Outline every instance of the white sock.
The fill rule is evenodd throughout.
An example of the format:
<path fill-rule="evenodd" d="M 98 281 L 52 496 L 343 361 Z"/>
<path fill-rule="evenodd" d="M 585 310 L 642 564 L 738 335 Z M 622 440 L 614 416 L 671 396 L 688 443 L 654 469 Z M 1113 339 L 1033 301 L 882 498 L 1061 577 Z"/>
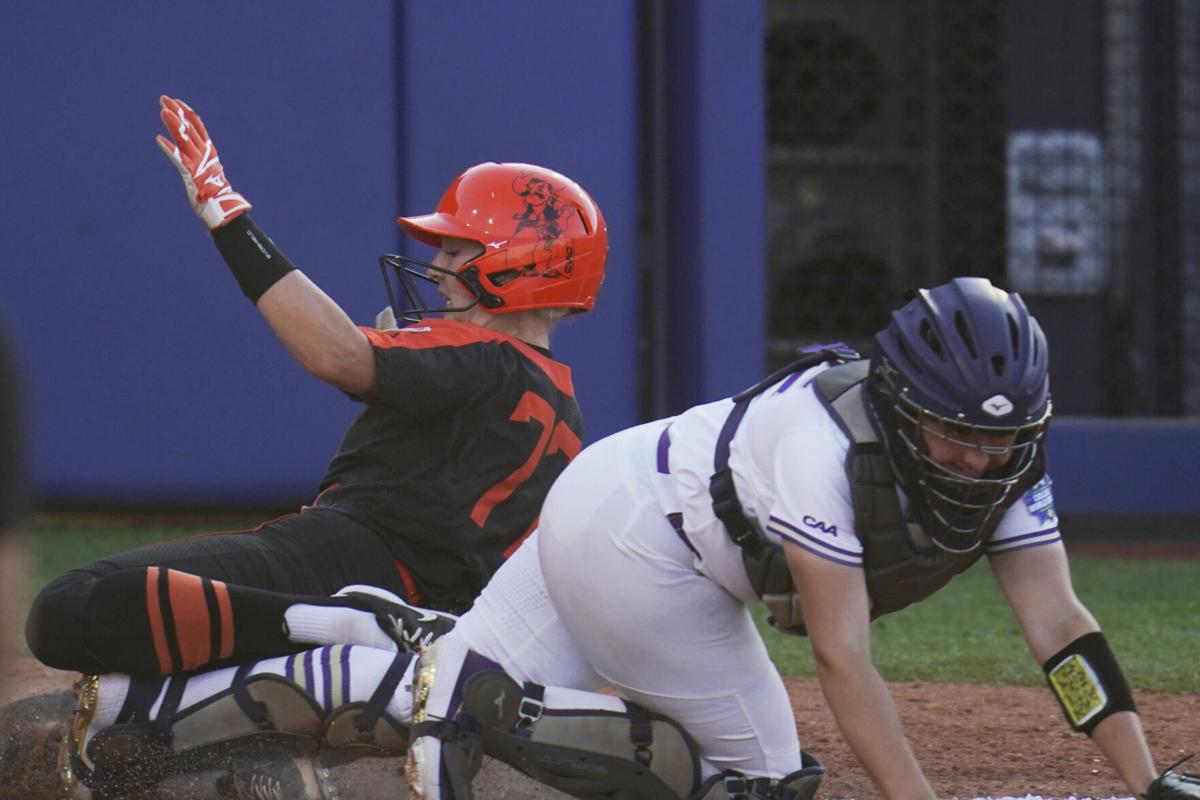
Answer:
<path fill-rule="evenodd" d="M 85 732 L 81 748 L 86 751 L 86 745 L 93 735 L 100 730 L 113 724 L 118 716 L 124 704 L 131 680 L 129 676 L 115 673 L 100 676 L 96 709 L 88 728 Z"/>
<path fill-rule="evenodd" d="M 292 642 L 324 645 L 341 644 L 355 644 L 394 652 L 398 649 L 395 644 L 381 629 L 372 613 L 346 607 L 294 604 L 285 611 L 285 618 L 289 638 Z"/>
<path fill-rule="evenodd" d="M 283 676 L 302 687 L 327 713 L 347 703 L 367 701 L 371 696 L 396 657 L 394 652 L 362 646 L 335 645 L 307 651 L 290 656 L 276 657 L 256 662 L 247 675 L 268 674 Z M 229 667 L 191 676 L 180 700 L 178 716 L 186 715 L 192 708 L 232 687 L 237 667 Z M 411 685 L 415 655 L 387 707 L 389 713 L 406 722 L 411 718 Z M 157 718 L 157 704 L 150 717 Z"/>

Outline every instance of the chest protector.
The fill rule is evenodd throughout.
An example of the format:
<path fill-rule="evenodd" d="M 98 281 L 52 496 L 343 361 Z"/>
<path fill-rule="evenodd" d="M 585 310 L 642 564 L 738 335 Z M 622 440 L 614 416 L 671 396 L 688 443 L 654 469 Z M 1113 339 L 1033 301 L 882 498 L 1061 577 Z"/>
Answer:
<path fill-rule="evenodd" d="M 870 362 L 859 359 L 837 364 L 817 376 L 813 384 L 827 410 L 850 440 L 846 469 L 850 484 L 856 529 L 864 550 L 864 570 L 872 620 L 927 598 L 982 557 L 983 547 L 957 554 L 938 548 L 916 522 L 906 522 L 897 492 L 896 479 L 887 451 L 868 418 L 863 392 Z M 744 566 L 753 588 L 769 610 L 771 624 L 783 632 L 805 635 L 801 606 L 781 546 L 768 542 L 759 529 L 745 518 L 734 492 L 732 506 L 723 488 L 734 489 L 728 467 L 728 441 L 741 418 L 750 399 L 768 388 L 760 384 L 735 397 L 735 407 L 719 440 L 716 462 L 717 471 L 710 485 L 714 508 L 733 540 L 742 548 Z M 1041 458 L 1013 490 L 1010 497 L 1019 498 L 1044 475 Z M 981 541 L 987 541 L 1003 515 L 995 515 L 981 533 Z M 794 365 L 797 370 L 813 366 L 817 361 L 804 357 Z M 843 353 L 826 351 L 843 361 Z"/>

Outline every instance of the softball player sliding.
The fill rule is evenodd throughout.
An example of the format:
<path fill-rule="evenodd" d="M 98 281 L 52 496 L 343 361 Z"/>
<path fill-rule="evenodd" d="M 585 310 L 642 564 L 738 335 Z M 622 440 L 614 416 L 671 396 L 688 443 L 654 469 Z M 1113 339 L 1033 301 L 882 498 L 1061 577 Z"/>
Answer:
<path fill-rule="evenodd" d="M 49 666 L 84 673 L 75 749 L 89 727 L 119 726 L 186 708 L 188 673 L 303 651 L 315 644 L 364 644 L 407 652 L 448 629 L 502 562 L 532 530 L 549 485 L 581 447 L 582 420 L 569 369 L 548 350 L 551 330 L 563 316 L 591 310 L 603 279 L 608 243 L 601 209 L 579 185 L 557 172 L 529 164 L 485 163 L 468 169 L 451 183 L 433 213 L 397 220 L 406 233 L 438 250 L 430 264 L 390 254 L 380 258 L 400 329 L 360 328 L 294 265 L 250 217 L 250 204 L 229 185 L 215 147 L 198 115 L 182 101 L 163 96 L 159 114 L 168 132 L 157 143 L 182 176 L 190 200 L 242 290 L 301 366 L 365 406 L 347 432 L 311 506 L 250 531 L 192 537 L 110 556 L 59 577 L 41 590 L 28 617 L 27 636 L 32 653 Z M 94 771 L 86 754 L 74 763 L 97 795 L 128 796 L 118 770 Z M 436 300 L 430 304 L 417 281 L 433 285 Z M 415 320 L 432 310 L 442 318 Z"/>

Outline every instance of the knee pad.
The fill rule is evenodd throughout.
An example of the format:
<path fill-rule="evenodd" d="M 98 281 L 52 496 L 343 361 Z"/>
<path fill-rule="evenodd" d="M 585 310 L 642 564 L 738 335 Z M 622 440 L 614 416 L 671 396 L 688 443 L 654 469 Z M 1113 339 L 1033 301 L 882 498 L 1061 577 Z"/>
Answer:
<path fill-rule="evenodd" d="M 513 728 L 484 733 L 484 752 L 541 782 L 579 798 L 620 798 L 624 800 L 673 800 L 690 797 L 699 785 L 699 764 L 696 745 L 675 721 L 618 698 L 619 708 L 547 708 L 541 700 L 541 687 L 527 683 L 520 699 L 517 724 Z"/>
<path fill-rule="evenodd" d="M 411 795 L 432 800 L 467 800 L 482 755 L 488 755 L 553 788 L 581 798 L 610 798 L 614 800 L 678 800 L 692 796 L 699 785 L 699 764 L 694 742 L 676 722 L 615 697 L 571 690 L 548 690 L 559 694 L 558 702 L 546 703 L 546 689 L 533 683 L 521 687 L 495 663 L 445 638 L 426 651 L 418 664 L 413 729 L 414 743 L 406 770 Z M 458 652 L 439 652 L 457 647 Z"/>

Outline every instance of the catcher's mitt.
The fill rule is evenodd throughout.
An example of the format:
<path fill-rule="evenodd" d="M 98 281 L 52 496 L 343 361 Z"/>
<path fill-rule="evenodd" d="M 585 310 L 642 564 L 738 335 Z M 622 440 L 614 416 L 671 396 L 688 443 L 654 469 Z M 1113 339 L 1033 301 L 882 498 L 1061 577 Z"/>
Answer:
<path fill-rule="evenodd" d="M 1145 796 L 1146 800 L 1200 800 L 1200 775 L 1177 772 L 1173 770 L 1185 761 L 1190 760 L 1190 756 L 1173 765 L 1151 783 L 1148 788 Z"/>

